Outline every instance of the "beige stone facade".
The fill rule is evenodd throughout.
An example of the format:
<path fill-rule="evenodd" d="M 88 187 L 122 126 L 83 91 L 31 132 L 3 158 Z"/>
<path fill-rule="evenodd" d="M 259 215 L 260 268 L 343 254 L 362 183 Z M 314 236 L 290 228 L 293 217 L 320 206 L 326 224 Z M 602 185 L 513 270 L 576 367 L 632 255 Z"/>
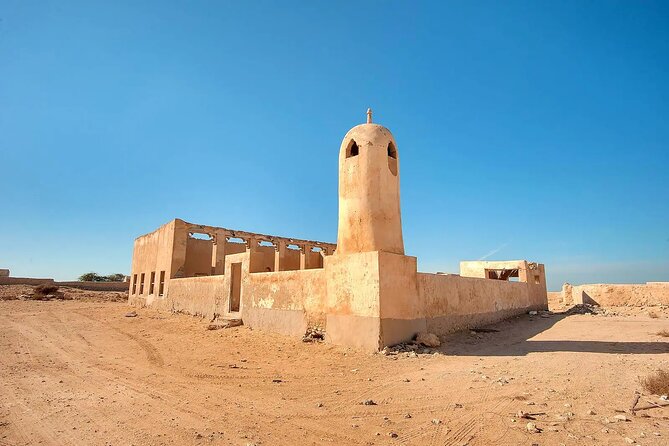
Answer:
<path fill-rule="evenodd" d="M 367 123 L 352 128 L 341 143 L 339 157 L 339 219 L 337 244 L 280 237 L 188 223 L 182 220 L 174 220 L 135 241 L 130 284 L 130 304 L 153 306 L 208 317 L 240 317 L 247 326 L 298 336 L 314 326 L 325 328 L 327 342 L 371 350 L 409 340 L 419 331 L 428 331 L 438 334 L 489 323 L 530 310 L 547 308 L 546 280 L 543 265 L 526 261 L 496 262 L 461 262 L 461 275 L 418 273 L 416 258 L 404 254 L 399 192 L 400 163 L 398 147 L 389 129 L 371 122 L 371 113 Z"/>
<path fill-rule="evenodd" d="M 556 303 L 561 306 L 569 306 L 577 304 L 589 304 L 609 307 L 616 306 L 654 306 L 669 305 L 669 282 L 648 282 L 644 284 L 592 284 L 572 285 L 568 283 L 564 284 L 561 291 L 557 296 Z"/>

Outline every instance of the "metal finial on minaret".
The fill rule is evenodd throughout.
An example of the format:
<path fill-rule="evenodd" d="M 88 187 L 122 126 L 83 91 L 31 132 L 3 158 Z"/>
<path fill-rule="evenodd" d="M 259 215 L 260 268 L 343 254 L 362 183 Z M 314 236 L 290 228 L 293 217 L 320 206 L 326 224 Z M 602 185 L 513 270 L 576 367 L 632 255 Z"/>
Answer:
<path fill-rule="evenodd" d="M 372 109 L 370 108 L 368 108 L 367 113 L 367 123 L 370 124 L 372 123 Z"/>

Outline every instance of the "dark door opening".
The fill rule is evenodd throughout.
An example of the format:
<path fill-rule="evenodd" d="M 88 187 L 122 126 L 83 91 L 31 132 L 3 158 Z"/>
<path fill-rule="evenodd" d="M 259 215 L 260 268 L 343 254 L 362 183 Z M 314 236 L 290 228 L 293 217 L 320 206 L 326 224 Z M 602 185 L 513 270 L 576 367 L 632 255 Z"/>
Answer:
<path fill-rule="evenodd" d="M 231 263 L 230 280 L 230 287 L 229 310 L 231 312 L 238 312 L 240 309 L 241 281 L 241 263 Z"/>

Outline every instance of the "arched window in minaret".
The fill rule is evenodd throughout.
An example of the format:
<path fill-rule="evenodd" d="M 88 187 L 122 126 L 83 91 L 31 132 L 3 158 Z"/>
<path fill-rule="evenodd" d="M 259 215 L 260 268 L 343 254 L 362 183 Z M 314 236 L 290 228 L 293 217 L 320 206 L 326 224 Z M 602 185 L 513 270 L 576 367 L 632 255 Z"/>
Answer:
<path fill-rule="evenodd" d="M 394 176 L 397 176 L 397 151 L 393 143 L 389 142 L 387 149 L 387 153 L 388 159 L 387 157 L 388 165 L 389 169 Z"/>
<path fill-rule="evenodd" d="M 346 158 L 348 158 L 356 156 L 359 154 L 359 148 L 357 144 L 354 140 L 351 140 L 347 148 L 346 153 Z"/>

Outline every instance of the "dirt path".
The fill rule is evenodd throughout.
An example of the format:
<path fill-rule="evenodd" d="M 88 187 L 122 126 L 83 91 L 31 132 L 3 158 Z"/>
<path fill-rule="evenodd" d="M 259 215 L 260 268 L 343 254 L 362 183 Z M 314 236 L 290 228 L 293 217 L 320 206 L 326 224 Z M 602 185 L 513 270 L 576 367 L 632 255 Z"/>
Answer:
<path fill-rule="evenodd" d="M 669 368 L 669 343 L 654 333 L 669 328 L 669 320 L 642 315 L 618 317 L 588 316 L 525 317 L 496 325 L 500 332 L 474 336 L 466 332 L 452 337 L 442 350 L 449 355 L 392 356 L 370 355 L 324 344 L 311 344 L 242 327 L 208 332 L 203 321 L 192 317 L 141 310 L 136 318 L 123 317 L 128 308 L 119 303 L 1 301 L 0 314 L 0 445 L 160 445 L 242 445 L 319 444 L 432 445 L 553 444 L 578 445 L 601 444 L 624 445 L 626 436 L 641 444 L 664 445 L 669 443 L 669 409 L 648 410 L 626 422 L 604 422 L 630 407 L 635 390 L 641 390 L 637 379 L 660 367 Z M 542 413 L 535 422 L 542 433 L 528 433 L 525 421 L 515 416 L 517 411 Z M 643 396 L 640 401 L 657 401 L 657 397 Z M 376 405 L 359 404 L 370 398 Z"/>

